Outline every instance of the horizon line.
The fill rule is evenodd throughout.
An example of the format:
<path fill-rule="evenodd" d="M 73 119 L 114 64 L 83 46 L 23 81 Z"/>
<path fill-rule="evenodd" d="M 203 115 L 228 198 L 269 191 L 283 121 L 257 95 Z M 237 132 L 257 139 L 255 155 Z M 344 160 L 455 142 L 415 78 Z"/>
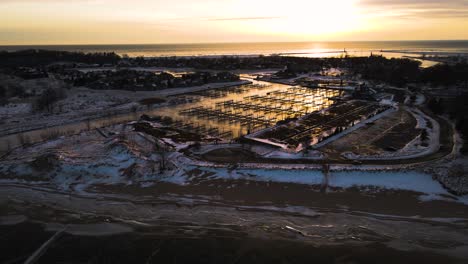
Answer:
<path fill-rule="evenodd" d="M 0 44 L 0 47 L 15 46 L 21 47 L 22 46 L 128 46 L 135 45 L 133 46 L 144 45 L 190 45 L 231 44 L 271 44 L 294 43 L 325 43 L 354 42 L 431 42 L 459 42 L 468 41 L 468 39 L 421 39 L 419 40 L 338 40 L 328 41 L 324 40 L 312 41 L 253 41 L 231 42 L 184 42 L 176 43 L 124 43 L 120 44 L 114 43 L 102 43 L 62 44 L 57 43 L 51 44 Z"/>

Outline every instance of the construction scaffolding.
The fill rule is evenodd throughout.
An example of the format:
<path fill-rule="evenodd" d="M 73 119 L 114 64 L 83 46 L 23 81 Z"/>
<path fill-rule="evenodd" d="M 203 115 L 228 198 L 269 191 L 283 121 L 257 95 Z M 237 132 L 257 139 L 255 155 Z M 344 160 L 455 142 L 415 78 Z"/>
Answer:
<path fill-rule="evenodd" d="M 317 89 L 313 89 L 301 87 L 290 87 L 280 90 L 275 90 L 259 95 L 256 94 L 244 97 L 238 101 L 232 100 L 220 101 L 216 102 L 214 107 L 199 106 L 184 109 L 179 111 L 179 116 L 184 116 L 192 120 L 207 120 L 211 124 L 215 123 L 222 127 L 229 127 L 237 133 L 239 129 L 239 135 L 248 134 L 273 126 L 279 121 L 294 118 L 299 118 L 308 114 L 328 107 L 333 104 L 331 97 L 337 97 L 341 96 L 342 92 L 337 90 Z M 224 96 L 228 93 L 243 93 L 252 87 L 248 86 L 246 87 L 235 87 L 230 89 L 206 91 L 198 93 L 201 96 L 207 96 L 212 98 L 216 98 Z M 191 129 L 198 131 L 195 127 Z"/>
<path fill-rule="evenodd" d="M 180 111 L 178 114 L 193 117 L 197 117 L 198 119 L 215 120 L 219 122 L 227 122 L 231 124 L 235 124 L 236 123 L 246 127 L 250 127 L 253 129 L 260 127 L 267 127 L 273 124 L 277 120 L 270 120 L 266 118 L 258 116 L 251 115 L 247 115 L 237 112 L 231 111 L 227 111 L 223 109 L 216 108 L 216 109 L 201 107 L 194 107 L 196 108 L 191 108 Z"/>
<path fill-rule="evenodd" d="M 254 84 L 248 84 L 250 85 L 237 86 L 222 88 L 209 90 L 205 90 L 196 92 L 189 93 L 189 95 L 197 96 L 202 97 L 206 97 L 214 99 L 225 97 L 231 94 L 241 94 L 246 92 L 252 89 L 264 89 L 269 87 L 272 85 Z"/>
<path fill-rule="evenodd" d="M 297 119 L 329 107 L 335 103 L 334 98 L 340 98 L 344 92 L 339 90 L 301 87 L 288 87 L 283 85 L 269 84 L 251 84 L 193 92 L 171 98 L 171 105 L 177 105 L 173 108 L 163 108 L 160 113 L 171 118 L 176 128 L 190 132 L 228 139 L 241 137 L 273 126 L 282 121 Z"/>
<path fill-rule="evenodd" d="M 362 121 L 372 117 L 389 109 L 391 107 L 373 102 L 359 101 L 352 101 L 345 103 L 336 105 L 323 113 L 316 112 L 309 115 L 294 123 L 287 126 L 278 127 L 271 130 L 262 132 L 258 137 L 268 139 L 274 139 L 275 142 L 296 146 L 305 141 L 309 141 L 314 145 L 333 135 L 349 128 Z"/>
<path fill-rule="evenodd" d="M 179 120 L 173 122 L 171 126 L 176 129 L 182 130 L 188 132 L 195 133 L 201 135 L 208 135 L 212 137 L 219 138 L 232 139 L 233 135 L 232 131 L 226 131 L 222 130 L 220 131 L 218 127 L 214 127 L 208 126 L 204 124 L 196 124 L 192 122 L 191 122 Z"/>

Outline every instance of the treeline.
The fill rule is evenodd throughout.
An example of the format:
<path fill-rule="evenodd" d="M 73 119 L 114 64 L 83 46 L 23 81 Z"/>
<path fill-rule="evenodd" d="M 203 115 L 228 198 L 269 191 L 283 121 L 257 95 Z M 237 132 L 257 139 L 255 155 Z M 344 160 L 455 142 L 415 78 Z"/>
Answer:
<path fill-rule="evenodd" d="M 165 67 L 207 69 L 229 70 L 244 69 L 287 69 L 290 74 L 324 70 L 328 68 L 347 68 L 354 74 L 360 74 L 363 78 L 388 82 L 393 83 L 406 83 L 412 81 L 416 81 L 421 77 L 420 62 L 408 59 L 387 59 L 381 56 L 361 57 L 327 58 L 315 58 L 297 57 L 275 56 L 235 57 L 226 57 L 213 58 L 201 57 L 177 57 L 155 58 L 150 59 L 144 58 L 135 58 L 131 61 L 134 66 L 149 67 Z"/>
<path fill-rule="evenodd" d="M 53 63 L 63 62 L 66 63 L 76 63 L 97 64 L 101 65 L 106 64 L 117 64 L 121 59 L 121 57 L 115 53 L 111 52 L 105 53 L 94 53 L 72 52 L 62 51 L 40 50 L 22 50 L 20 51 L 10 52 L 4 51 L 0 51 L 0 67 L 6 68 L 27 67 L 43 67 Z"/>
<path fill-rule="evenodd" d="M 462 83 L 466 87 L 468 83 L 468 65 L 466 60 L 454 65 L 441 64 L 428 68 L 420 68 L 421 62 L 405 58 L 401 59 L 388 59 L 382 56 L 358 57 L 324 58 L 291 57 L 283 56 L 231 56 L 209 57 L 169 57 L 147 58 L 140 57 L 132 58 L 123 58 L 113 52 L 107 53 L 90 53 L 42 50 L 24 50 L 15 52 L 0 52 L 0 68 L 16 69 L 20 67 L 40 67 L 59 62 L 63 62 L 71 64 L 63 67 L 75 67 L 74 63 L 80 63 L 97 66 L 110 65 L 117 65 L 123 67 L 159 67 L 182 68 L 194 68 L 198 70 L 208 69 L 228 71 L 242 69 L 286 69 L 291 75 L 305 72 L 320 71 L 329 68 L 347 68 L 351 74 L 358 75 L 365 79 L 379 81 L 402 87 L 410 83 L 418 83 L 422 82 L 437 85 L 450 85 Z M 36 71 L 32 73 L 25 72 L 29 75 L 38 73 Z"/>
<path fill-rule="evenodd" d="M 372 80 L 384 82 L 401 87 L 412 82 L 417 82 L 420 80 L 423 69 L 420 68 L 421 62 L 408 59 L 390 59 L 380 56 L 372 56 L 368 57 L 363 57 L 349 58 L 339 66 L 348 68 L 352 74 L 358 75 L 367 80 Z"/>
<path fill-rule="evenodd" d="M 289 65 L 293 65 L 298 70 L 304 71 L 305 70 L 309 71 L 319 69 L 329 63 L 327 62 L 337 59 L 322 59 L 298 57 L 272 56 L 222 56 L 218 57 L 170 57 L 148 58 L 138 57 L 130 60 L 134 66 L 149 67 L 162 67 L 185 68 L 205 69 L 226 70 L 249 69 L 281 69 Z"/>
<path fill-rule="evenodd" d="M 468 65 L 465 61 L 454 65 L 440 64 L 427 68 L 421 68 L 421 62 L 419 61 L 405 58 L 397 59 L 396 58 L 388 59 L 382 56 L 358 57 L 328 58 L 316 58 L 273 56 L 237 57 L 230 57 L 229 56 L 212 58 L 202 57 L 174 57 L 154 58 L 150 59 L 146 58 L 138 58 L 130 59 L 131 66 L 150 67 L 163 67 L 207 69 L 227 70 L 246 69 L 283 69 L 287 68 L 287 72 L 292 75 L 313 71 L 320 71 L 329 68 L 344 68 L 349 70 L 352 75 L 359 75 L 365 79 L 383 82 L 402 87 L 410 83 L 426 83 L 436 85 L 450 85 L 462 83 L 466 86 L 468 79 Z"/>
<path fill-rule="evenodd" d="M 434 113 L 438 115 L 448 115 L 451 120 L 454 121 L 457 130 L 461 135 L 464 141 L 464 144 L 462 149 L 462 153 L 468 154 L 468 104 L 466 103 L 468 100 L 468 92 L 466 92 L 453 98 L 431 98 L 427 105 L 430 110 Z"/>
<path fill-rule="evenodd" d="M 460 83 L 466 88 L 468 87 L 468 63 L 458 63 L 454 65 L 438 64 L 432 67 L 426 68 L 421 71 L 421 79 L 423 82 L 430 83 L 438 85 L 452 85 Z"/>
<path fill-rule="evenodd" d="M 211 83 L 234 82 L 240 80 L 239 76 L 228 72 L 204 72 L 186 73 L 179 76 L 175 76 L 167 72 L 155 73 L 148 71 L 142 71 L 123 69 L 115 71 L 95 71 L 85 72 L 75 71 L 68 71 L 60 73 L 61 78 L 66 82 L 76 86 L 85 86 L 92 89 L 104 90 L 117 89 L 135 91 L 154 91 L 169 88 L 174 88 L 200 86 Z"/>

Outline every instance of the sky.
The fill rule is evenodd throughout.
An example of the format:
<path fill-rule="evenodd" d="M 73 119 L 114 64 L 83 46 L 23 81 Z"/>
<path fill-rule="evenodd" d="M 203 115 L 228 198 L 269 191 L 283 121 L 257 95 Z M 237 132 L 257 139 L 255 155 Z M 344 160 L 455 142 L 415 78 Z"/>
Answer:
<path fill-rule="evenodd" d="M 468 0 L 448 0 L 442 1 L 426 0 L 243 0 L 59 0 L 0 0 L 0 45 L 73 44 L 118 44 L 244 42 L 338 41 L 409 40 L 457 40 L 468 39 Z"/>

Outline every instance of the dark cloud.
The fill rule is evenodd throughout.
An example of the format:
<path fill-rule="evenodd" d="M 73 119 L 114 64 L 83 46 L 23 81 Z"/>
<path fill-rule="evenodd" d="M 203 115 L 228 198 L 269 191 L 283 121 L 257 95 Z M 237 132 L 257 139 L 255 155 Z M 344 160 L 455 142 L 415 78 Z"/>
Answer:
<path fill-rule="evenodd" d="M 464 7 L 468 7 L 468 0 L 449 0 L 445 1 L 435 0 L 360 0 L 359 3 L 370 6 L 389 6 L 412 7 L 420 7 L 420 8 L 437 6 L 443 8 Z"/>

